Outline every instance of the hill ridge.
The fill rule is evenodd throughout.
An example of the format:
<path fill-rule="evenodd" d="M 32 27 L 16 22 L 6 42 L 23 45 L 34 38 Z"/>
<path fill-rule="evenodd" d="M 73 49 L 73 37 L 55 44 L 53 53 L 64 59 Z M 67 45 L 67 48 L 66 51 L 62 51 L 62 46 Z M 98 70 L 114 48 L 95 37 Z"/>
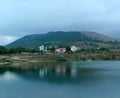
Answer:
<path fill-rule="evenodd" d="M 116 41 L 116 39 L 100 34 L 96 32 L 84 31 L 66 31 L 68 32 L 62 31 L 52 31 L 50 32 L 49 32 L 45 34 L 35 34 L 27 35 L 21 38 L 6 46 L 7 47 L 15 47 L 20 46 L 30 48 L 36 48 L 40 46 L 42 44 L 49 46 L 65 45 L 72 45 L 76 44 L 74 45 L 78 44 L 78 45 L 83 42 L 89 42 L 93 43 L 100 42 L 98 43 L 102 42 L 101 43 L 105 42 Z"/>

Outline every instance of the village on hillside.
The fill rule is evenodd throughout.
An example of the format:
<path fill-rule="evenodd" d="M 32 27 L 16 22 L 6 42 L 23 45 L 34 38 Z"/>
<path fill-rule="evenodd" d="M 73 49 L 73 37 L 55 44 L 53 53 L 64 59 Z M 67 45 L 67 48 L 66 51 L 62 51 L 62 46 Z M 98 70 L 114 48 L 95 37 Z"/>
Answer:
<path fill-rule="evenodd" d="M 70 52 L 75 52 L 81 49 L 79 48 L 81 47 L 78 47 L 74 45 L 72 46 L 65 48 L 67 47 L 61 47 L 57 48 L 57 47 L 53 49 L 53 52 L 56 53 L 60 54 L 61 53 L 65 53 L 69 51 Z M 47 52 L 51 52 L 51 49 L 54 47 L 49 47 L 42 45 L 40 46 L 39 47 L 39 51 L 42 52 L 46 53 Z"/>

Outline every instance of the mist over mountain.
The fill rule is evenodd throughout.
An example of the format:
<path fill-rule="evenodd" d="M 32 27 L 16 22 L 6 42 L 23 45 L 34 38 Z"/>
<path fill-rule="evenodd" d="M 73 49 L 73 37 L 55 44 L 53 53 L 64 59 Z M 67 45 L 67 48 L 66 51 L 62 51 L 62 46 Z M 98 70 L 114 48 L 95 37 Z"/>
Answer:
<path fill-rule="evenodd" d="M 118 42 L 118 39 L 112 38 L 95 32 L 85 31 L 71 31 L 67 32 L 63 31 L 55 31 L 57 32 L 51 31 L 53 32 L 49 32 L 45 34 L 34 34 L 25 36 L 21 38 L 6 46 L 7 47 L 17 47 L 19 46 L 29 48 L 37 48 L 41 45 L 44 44 L 42 45 L 51 46 L 59 46 L 76 45 L 82 47 L 103 47 L 101 46 L 110 47 L 116 47 L 113 45 L 117 43 L 114 42 Z"/>

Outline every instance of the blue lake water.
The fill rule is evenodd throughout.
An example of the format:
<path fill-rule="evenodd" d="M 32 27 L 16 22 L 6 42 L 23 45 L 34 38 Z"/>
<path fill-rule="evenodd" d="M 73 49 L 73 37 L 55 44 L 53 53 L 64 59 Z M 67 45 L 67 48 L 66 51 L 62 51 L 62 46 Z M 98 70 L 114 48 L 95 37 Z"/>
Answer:
<path fill-rule="evenodd" d="M 38 69 L 36 70 L 30 69 L 32 70 L 23 70 L 17 69 L 19 70 L 4 69 L 0 68 L 0 98 L 120 98 L 120 61 L 92 61 L 90 62 L 77 62 L 70 64 L 59 64 L 54 66 L 52 65 L 42 66 Z"/>

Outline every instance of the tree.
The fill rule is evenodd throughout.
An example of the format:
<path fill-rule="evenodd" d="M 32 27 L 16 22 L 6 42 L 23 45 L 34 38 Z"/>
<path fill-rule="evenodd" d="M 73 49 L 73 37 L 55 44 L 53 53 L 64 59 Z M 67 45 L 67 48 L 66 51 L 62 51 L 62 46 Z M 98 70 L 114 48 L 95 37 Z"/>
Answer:
<path fill-rule="evenodd" d="M 7 50 L 4 46 L 0 46 L 0 54 L 7 54 Z"/>

